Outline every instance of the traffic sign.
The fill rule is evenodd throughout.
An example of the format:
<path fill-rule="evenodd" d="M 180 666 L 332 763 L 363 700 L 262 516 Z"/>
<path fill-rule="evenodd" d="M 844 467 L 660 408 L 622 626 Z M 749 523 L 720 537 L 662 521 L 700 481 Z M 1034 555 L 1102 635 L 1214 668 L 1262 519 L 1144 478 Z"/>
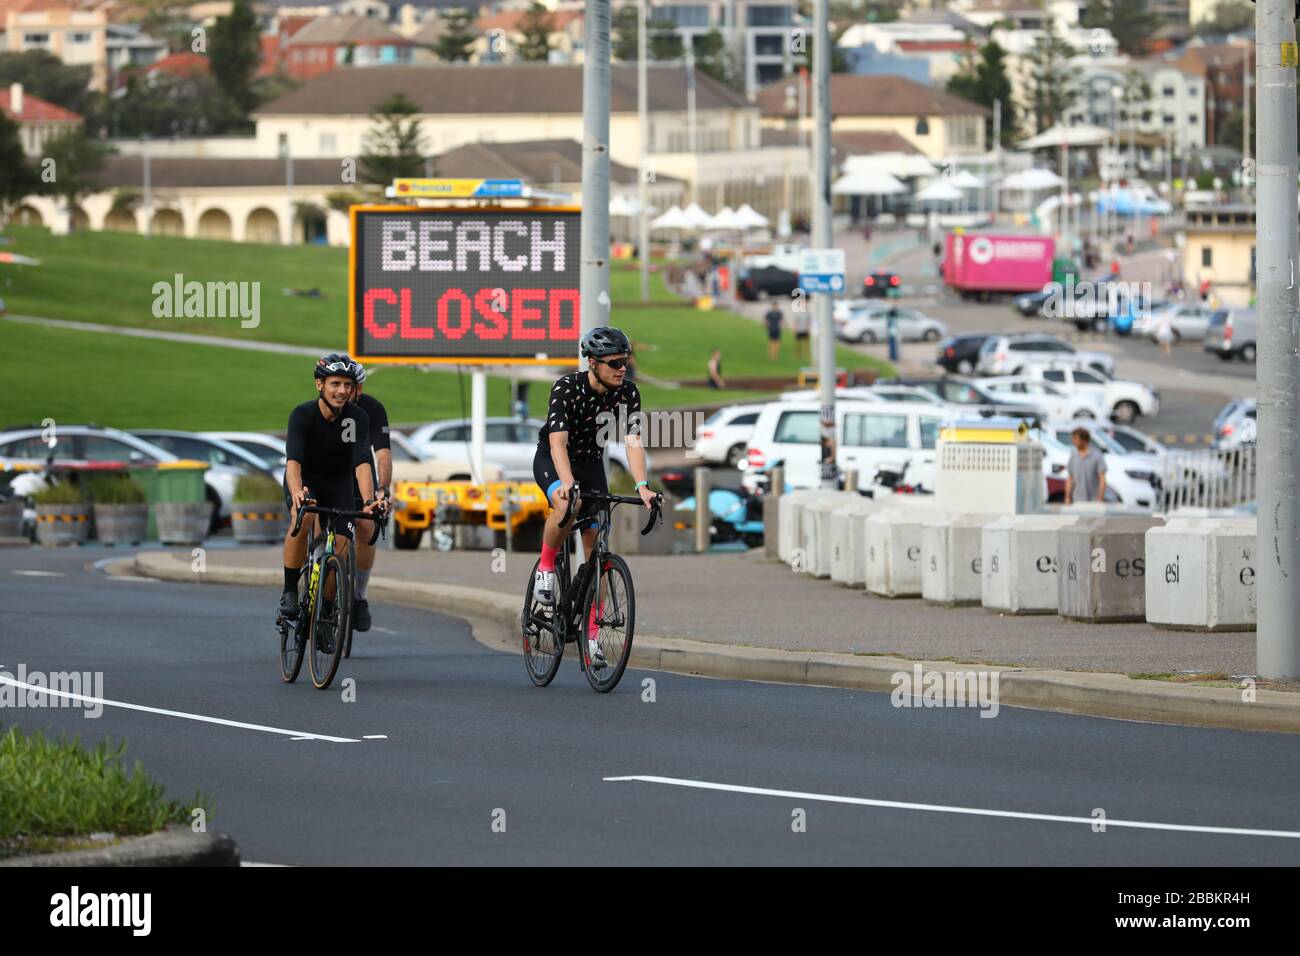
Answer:
<path fill-rule="evenodd" d="M 842 292 L 845 288 L 845 252 L 840 249 L 804 249 L 802 257 L 802 263 L 799 272 L 799 286 L 804 292 L 834 294 Z"/>

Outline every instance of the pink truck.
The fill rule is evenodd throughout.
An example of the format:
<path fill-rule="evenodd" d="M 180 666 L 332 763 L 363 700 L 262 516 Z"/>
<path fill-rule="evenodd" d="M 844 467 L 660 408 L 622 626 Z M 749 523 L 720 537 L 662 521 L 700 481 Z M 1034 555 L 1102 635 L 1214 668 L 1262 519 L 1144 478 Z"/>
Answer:
<path fill-rule="evenodd" d="M 987 298 L 990 294 L 1036 292 L 1053 280 L 1054 240 L 1050 237 L 1027 235 L 999 235 L 983 233 L 949 233 L 946 238 L 946 252 L 943 264 L 943 277 L 945 284 L 966 298 Z"/>

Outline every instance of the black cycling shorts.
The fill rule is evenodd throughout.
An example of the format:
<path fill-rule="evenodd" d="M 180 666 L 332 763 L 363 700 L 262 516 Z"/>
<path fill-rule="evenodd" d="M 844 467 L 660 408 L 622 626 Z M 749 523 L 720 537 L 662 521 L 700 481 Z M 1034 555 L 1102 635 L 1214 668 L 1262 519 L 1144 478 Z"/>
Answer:
<path fill-rule="evenodd" d="M 592 491 L 608 495 L 608 486 L 603 461 L 588 462 L 570 461 L 570 467 L 573 477 L 581 492 Z M 552 496 L 561 483 L 559 476 L 548 449 L 539 446 L 536 452 L 533 465 L 534 479 L 554 508 Z"/>
<path fill-rule="evenodd" d="M 304 477 L 303 482 L 318 506 L 347 511 L 359 510 L 353 488 L 347 481 L 324 482 Z M 353 538 L 353 523 L 350 519 L 335 521 L 335 534 L 349 539 Z M 285 480 L 282 484 L 284 492 L 286 508 L 292 513 L 292 497 Z M 321 516 L 315 515 L 318 521 Z"/>

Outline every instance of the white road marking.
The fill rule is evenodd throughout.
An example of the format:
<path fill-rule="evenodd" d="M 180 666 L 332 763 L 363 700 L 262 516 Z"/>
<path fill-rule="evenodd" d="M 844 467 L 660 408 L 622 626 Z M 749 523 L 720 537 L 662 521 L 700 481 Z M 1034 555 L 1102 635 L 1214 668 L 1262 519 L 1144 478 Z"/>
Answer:
<path fill-rule="evenodd" d="M 384 627 L 374 626 L 372 630 L 386 634 L 397 635 L 399 632 Z"/>
<path fill-rule="evenodd" d="M 240 863 L 240 867 L 287 867 L 292 865 L 286 864 L 268 863 L 264 862 L 242 861 Z"/>
<path fill-rule="evenodd" d="M 388 739 L 387 735 L 363 735 L 363 739 Z"/>
<path fill-rule="evenodd" d="M 244 729 L 271 733 L 296 739 L 310 739 L 331 742 L 360 742 L 355 738 L 337 737 L 238 721 L 123 702 L 36 686 L 1 673 L 0 682 L 51 696 L 115 707 Z"/>
<path fill-rule="evenodd" d="M 159 579 L 148 577 L 129 575 L 108 575 L 107 579 L 111 581 L 128 581 L 152 583 L 161 583 Z"/>
<path fill-rule="evenodd" d="M 15 575 L 37 577 L 62 577 L 67 576 L 62 572 L 58 572 L 38 570 L 15 570 L 11 572 Z"/>
<path fill-rule="evenodd" d="M 1103 822 L 1107 828 L 1112 827 L 1300 839 L 1300 831 L 1271 830 L 1174 824 L 1140 821 L 1021 812 L 894 801 L 743 786 L 660 776 L 636 775 L 602 778 L 607 782 L 645 782 L 700 789 L 887 808 L 958 814 L 1092 825 Z"/>

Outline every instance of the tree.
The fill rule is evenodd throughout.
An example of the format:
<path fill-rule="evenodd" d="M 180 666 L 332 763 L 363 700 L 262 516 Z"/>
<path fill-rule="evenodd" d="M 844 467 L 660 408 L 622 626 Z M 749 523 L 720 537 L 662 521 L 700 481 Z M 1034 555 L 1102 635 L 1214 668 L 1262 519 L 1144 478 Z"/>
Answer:
<path fill-rule="evenodd" d="M 229 15 L 217 19 L 210 32 L 209 53 L 212 74 L 219 86 L 244 114 L 251 112 L 258 104 L 253 88 L 254 77 L 261 60 L 260 31 L 256 16 L 247 0 L 236 0 Z"/>
<path fill-rule="evenodd" d="M 554 21 L 543 4 L 534 0 L 520 19 L 520 29 L 522 40 L 517 48 L 518 59 L 527 62 L 548 62 L 550 51 L 550 37 L 554 29 Z"/>
<path fill-rule="evenodd" d="M 1073 51 L 1057 32 L 1053 21 L 1049 21 L 1045 35 L 1037 39 L 1034 45 L 1024 58 L 1026 73 L 1026 100 L 1022 110 L 1033 120 L 1034 132 L 1041 132 L 1064 120 L 1064 116 L 1080 97 L 1077 75 L 1070 63 Z"/>
<path fill-rule="evenodd" d="M 476 36 L 471 29 L 472 16 L 469 10 L 464 8 L 452 8 L 438 14 L 444 25 L 444 30 L 435 43 L 433 48 L 436 55 L 445 62 L 468 61 Z"/>
<path fill-rule="evenodd" d="M 114 151 L 108 145 L 87 136 L 84 130 L 79 128 L 59 135 L 46 141 L 43 150 L 45 160 L 52 160 L 51 170 L 53 175 L 51 181 L 43 182 L 44 192 L 62 199 L 70 212 L 81 197 L 101 188 L 98 182 L 98 178 L 104 167 L 107 157 Z"/>
<path fill-rule="evenodd" d="M 613 15 L 612 21 L 611 54 L 613 59 L 625 62 L 634 62 L 638 59 L 639 49 L 638 45 L 639 21 L 638 6 L 634 3 L 625 3 L 617 8 Z"/>
<path fill-rule="evenodd" d="M 739 89 L 742 82 L 734 66 L 732 57 L 720 32 L 714 29 L 708 33 L 695 37 L 693 45 L 694 60 L 696 68 L 721 83 Z"/>
<path fill-rule="evenodd" d="M 1145 52 L 1146 44 L 1159 25 L 1158 17 L 1149 9 L 1148 0 L 1096 0 L 1088 6 L 1083 22 L 1084 27 L 1105 28 L 1115 37 L 1122 51 L 1131 56 L 1140 56 Z"/>
<path fill-rule="evenodd" d="M 674 61 L 685 57 L 685 43 L 682 37 L 677 31 L 673 21 L 660 18 L 648 20 L 647 29 L 648 59 L 660 61 Z M 698 43 L 694 51 L 698 61 L 700 47 Z"/>
<path fill-rule="evenodd" d="M 395 179 L 422 176 L 425 170 L 425 147 L 420 119 L 410 119 L 420 111 L 403 93 L 396 93 L 381 103 L 371 118 L 375 125 L 366 135 L 365 151 L 362 156 L 361 167 L 362 181 L 387 186 Z"/>
<path fill-rule="evenodd" d="M 160 71 L 150 76 L 134 75 L 128 78 L 124 93 L 119 98 L 105 98 L 103 109 L 95 114 L 95 126 L 104 128 L 112 136 L 134 137 L 144 135 L 159 137 L 212 135 L 246 130 L 248 125 L 246 114 L 229 97 L 208 72 L 196 70 L 182 76 Z"/>
<path fill-rule="evenodd" d="M 24 153 L 20 138 L 19 126 L 0 110 L 0 225 L 4 224 L 26 197 L 40 190 L 40 180 Z"/>
<path fill-rule="evenodd" d="M 90 108 L 92 97 L 89 87 L 92 67 L 88 66 L 67 66 L 57 57 L 45 50 L 34 49 L 22 52 L 0 54 L 0 88 L 8 89 L 13 82 L 21 83 L 25 91 L 39 98 L 84 116 Z"/>
<path fill-rule="evenodd" d="M 1254 26 L 1254 7 L 1245 0 L 1220 0 L 1214 6 L 1210 15 L 1197 23 L 1193 32 L 1199 35 L 1220 35 L 1236 33 L 1247 30 Z"/>
<path fill-rule="evenodd" d="M 965 56 L 960 71 L 950 79 L 947 85 L 948 92 L 993 110 L 994 102 L 1001 100 L 1000 129 L 998 139 L 1004 146 L 1013 143 L 1016 137 L 1016 120 L 1011 83 L 1006 70 L 1006 52 L 994 41 L 990 40 L 976 51 Z M 994 143 L 993 118 L 991 114 L 986 121 L 986 143 Z"/>

